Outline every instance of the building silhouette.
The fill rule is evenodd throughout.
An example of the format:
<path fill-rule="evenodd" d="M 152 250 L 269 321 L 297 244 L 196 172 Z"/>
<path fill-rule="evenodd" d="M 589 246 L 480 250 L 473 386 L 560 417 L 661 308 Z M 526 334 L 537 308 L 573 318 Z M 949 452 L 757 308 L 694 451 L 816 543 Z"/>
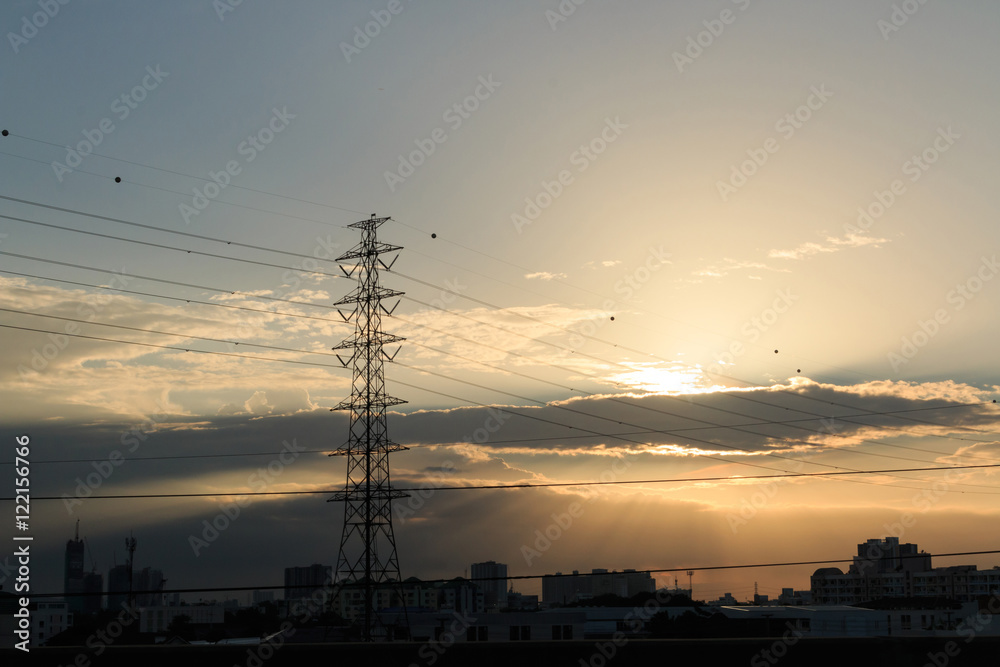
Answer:
<path fill-rule="evenodd" d="M 990 570 L 981 570 L 972 565 L 932 568 L 932 555 L 918 550 L 916 544 L 900 544 L 898 538 L 889 536 L 882 540 L 874 539 L 858 545 L 858 552 L 846 574 L 836 567 L 820 568 L 811 576 L 811 593 L 814 604 L 854 605 L 878 600 L 896 598 L 938 597 L 965 602 L 1000 593 L 1000 568 L 995 567 Z"/>
<path fill-rule="evenodd" d="M 331 582 L 333 566 L 317 564 L 305 567 L 292 567 L 284 569 L 284 590 L 285 600 L 295 600 L 308 598 Z"/>
<path fill-rule="evenodd" d="M 507 608 L 507 599 L 508 569 L 507 565 L 493 561 L 488 561 L 479 563 L 472 563 L 471 568 L 471 581 L 480 588 L 484 595 L 484 603 L 486 611 L 496 611 Z"/>
<path fill-rule="evenodd" d="M 109 570 L 107 588 L 107 600 L 108 608 L 113 610 L 120 609 L 123 605 L 127 605 L 129 587 L 128 566 L 124 564 L 114 566 Z"/>
<path fill-rule="evenodd" d="M 84 592 L 84 578 L 85 546 L 84 541 L 79 538 L 79 521 L 77 521 L 75 537 L 67 542 L 65 553 L 64 570 L 64 592 L 70 611 L 83 611 L 85 597 L 78 595 Z"/>
<path fill-rule="evenodd" d="M 633 569 L 627 569 L 621 572 L 614 571 L 610 572 L 605 569 L 593 569 L 591 574 L 581 574 L 575 569 L 571 575 L 564 575 L 558 571 L 555 575 L 545 575 L 542 579 L 542 601 L 551 604 L 567 604 L 610 594 L 626 598 L 645 592 L 656 592 L 655 581 L 648 572 L 638 572 Z"/>
<path fill-rule="evenodd" d="M 82 602 L 79 610 L 89 613 L 94 613 L 103 608 L 103 576 L 96 572 L 90 572 L 83 575 L 83 591 L 86 595 L 81 598 Z"/>
<path fill-rule="evenodd" d="M 162 571 L 147 567 L 139 571 L 133 573 L 133 591 L 157 591 L 150 593 L 141 593 L 136 595 L 136 605 L 142 607 L 159 606 L 163 605 L 163 596 L 158 591 L 162 591 L 166 580 L 164 579 Z"/>

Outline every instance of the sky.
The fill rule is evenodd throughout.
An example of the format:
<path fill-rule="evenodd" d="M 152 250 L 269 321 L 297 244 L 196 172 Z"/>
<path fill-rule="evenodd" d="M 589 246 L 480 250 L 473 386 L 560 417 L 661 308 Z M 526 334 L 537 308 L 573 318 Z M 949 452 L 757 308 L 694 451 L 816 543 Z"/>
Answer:
<path fill-rule="evenodd" d="M 378 239 L 403 248 L 381 283 L 404 294 L 384 327 L 407 340 L 385 369 L 388 393 L 407 400 L 389 415 L 389 434 L 410 449 L 391 455 L 392 483 L 401 488 L 608 481 L 635 483 L 594 487 L 427 491 L 395 503 L 394 522 L 402 577 L 452 577 L 485 559 L 505 562 L 513 575 L 623 568 L 674 570 L 708 566 L 847 559 L 864 540 L 893 534 L 932 553 L 992 550 L 1000 486 L 994 467 L 761 481 L 747 476 L 1000 465 L 997 334 L 1000 296 L 995 194 L 1000 6 L 990 2 L 719 0 L 708 2 L 365 2 L 186 0 L 174 2 L 6 2 L 0 11 L 0 331 L 0 436 L 11 453 L 17 436 L 30 436 L 30 481 L 31 507 L 34 591 L 61 592 L 63 552 L 78 519 L 98 572 L 124 562 L 124 538 L 137 537 L 136 566 L 163 569 L 170 588 L 280 585 L 284 567 L 335 562 L 344 514 L 322 494 L 243 498 L 244 491 L 331 491 L 345 484 L 345 460 L 326 456 L 347 438 L 347 416 L 328 410 L 350 395 L 350 376 L 330 350 L 353 332 L 331 305 L 356 287 L 334 261 L 361 238 L 347 225 L 374 215 L 391 217 Z M 695 573 L 696 598 L 807 588 L 812 566 Z M 99 500 L 88 495 L 212 493 L 211 497 Z M 940 559 L 935 564 L 1000 565 L 997 554 Z M 3 454 L 3 498 L 14 495 L 13 453 Z M 540 593 L 536 579 L 517 588 Z"/>

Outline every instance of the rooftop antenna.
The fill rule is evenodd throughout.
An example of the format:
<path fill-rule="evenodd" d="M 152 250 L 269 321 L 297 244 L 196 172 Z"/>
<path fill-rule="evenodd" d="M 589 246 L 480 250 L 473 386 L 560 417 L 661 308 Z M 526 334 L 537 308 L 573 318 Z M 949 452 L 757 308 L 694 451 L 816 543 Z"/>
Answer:
<path fill-rule="evenodd" d="M 135 597 L 133 589 L 133 576 L 134 554 L 137 544 L 138 543 L 130 531 L 130 537 L 125 540 L 128 555 L 127 566 L 128 588 L 128 595 L 127 599 L 129 608 L 134 608 L 135 604 Z"/>
<path fill-rule="evenodd" d="M 89 542 L 85 537 L 84 540 L 88 554 L 89 554 L 92 562 L 92 573 L 97 573 L 97 564 L 91 549 L 89 546 Z"/>

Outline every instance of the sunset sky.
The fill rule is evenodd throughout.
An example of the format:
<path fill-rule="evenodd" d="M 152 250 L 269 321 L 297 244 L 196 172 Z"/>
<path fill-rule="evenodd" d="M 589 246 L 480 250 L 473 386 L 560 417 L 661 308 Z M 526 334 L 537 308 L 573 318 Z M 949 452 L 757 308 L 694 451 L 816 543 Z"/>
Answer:
<path fill-rule="evenodd" d="M 215 498 L 43 501 L 32 504 L 35 592 L 61 592 L 64 545 L 79 518 L 100 572 L 124 560 L 124 537 L 135 533 L 137 567 L 160 567 L 172 587 L 278 585 L 285 566 L 335 563 L 343 516 L 324 494 L 257 498 L 199 554 L 189 541 L 241 492 L 334 489 L 344 486 L 345 460 L 325 456 L 347 438 L 347 417 L 328 410 L 350 394 L 350 377 L 329 350 L 354 331 L 330 306 L 356 286 L 332 261 L 360 240 L 347 225 L 375 214 L 394 218 L 379 230 L 380 240 L 404 247 L 382 284 L 406 293 L 385 328 L 408 339 L 386 372 L 388 392 L 409 401 L 389 417 L 391 437 L 411 448 L 391 456 L 396 487 L 647 480 L 1000 464 L 997 332 L 1000 327 L 1000 236 L 995 199 L 1000 5 L 984 0 L 948 3 L 733 1 L 691 2 L 286 2 L 61 3 L 52 17 L 27 0 L 0 6 L 0 273 L 0 432 L 9 453 L 17 435 L 30 435 L 32 496 L 219 492 Z M 849 558 L 858 542 L 887 535 L 907 512 L 915 519 L 899 536 L 933 553 L 996 549 L 1000 476 L 986 468 L 812 479 L 692 481 L 581 488 L 442 491 L 398 503 L 395 529 L 403 577 L 450 577 L 485 559 L 506 562 L 515 576 L 604 568 L 656 569 Z M 813 566 L 696 573 L 696 598 L 808 588 Z M 525 558 L 526 548 L 576 501 L 585 511 L 537 557 Z M 1000 565 L 999 555 L 936 560 L 935 564 Z M 4 454 L 2 498 L 13 495 L 12 455 Z"/>

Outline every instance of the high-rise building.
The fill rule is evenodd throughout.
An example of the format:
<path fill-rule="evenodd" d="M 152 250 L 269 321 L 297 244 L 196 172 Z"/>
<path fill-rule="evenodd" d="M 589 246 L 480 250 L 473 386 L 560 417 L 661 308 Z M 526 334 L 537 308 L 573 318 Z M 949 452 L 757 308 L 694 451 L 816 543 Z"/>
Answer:
<path fill-rule="evenodd" d="M 912 543 L 900 544 L 898 537 L 888 536 L 884 540 L 876 539 L 868 539 L 865 544 L 857 544 L 857 556 L 853 556 L 853 562 L 848 571 L 853 574 L 866 574 L 898 572 L 919 572 L 931 569 L 931 555 L 924 552 L 919 551 L 917 545 Z"/>
<path fill-rule="evenodd" d="M 256 605 L 267 602 L 273 602 L 275 598 L 275 593 L 271 590 L 255 590 L 252 594 L 252 603 Z"/>
<path fill-rule="evenodd" d="M 471 567 L 471 581 L 479 587 L 484 593 L 484 603 L 486 611 L 496 611 L 507 608 L 508 565 L 493 561 L 488 561 L 479 563 L 473 563 Z"/>
<path fill-rule="evenodd" d="M 77 594 L 84 593 L 84 576 L 85 544 L 79 537 L 79 520 L 77 524 L 75 537 L 67 542 L 65 553 L 64 582 L 64 591 L 70 611 L 83 611 L 85 598 Z"/>
<path fill-rule="evenodd" d="M 103 576 L 96 572 L 85 573 L 83 580 L 83 592 L 89 595 L 82 597 L 82 611 L 90 613 L 94 613 L 98 611 L 103 607 L 102 603 L 103 599 Z"/>
<path fill-rule="evenodd" d="M 295 567 L 285 568 L 284 575 L 284 592 L 286 601 L 311 597 L 313 593 L 330 583 L 332 579 L 332 566 L 316 564 L 306 567 Z"/>
<path fill-rule="evenodd" d="M 155 591 L 151 593 L 141 593 L 136 595 L 136 605 L 142 607 L 159 606 L 163 605 L 162 593 L 157 592 L 162 591 L 165 581 L 162 571 L 147 567 L 139 571 L 133 573 L 133 591 Z"/>
<path fill-rule="evenodd" d="M 128 569 L 128 565 L 117 565 L 110 569 L 108 574 L 107 597 L 108 608 L 112 610 L 117 610 L 127 603 L 129 587 Z"/>

